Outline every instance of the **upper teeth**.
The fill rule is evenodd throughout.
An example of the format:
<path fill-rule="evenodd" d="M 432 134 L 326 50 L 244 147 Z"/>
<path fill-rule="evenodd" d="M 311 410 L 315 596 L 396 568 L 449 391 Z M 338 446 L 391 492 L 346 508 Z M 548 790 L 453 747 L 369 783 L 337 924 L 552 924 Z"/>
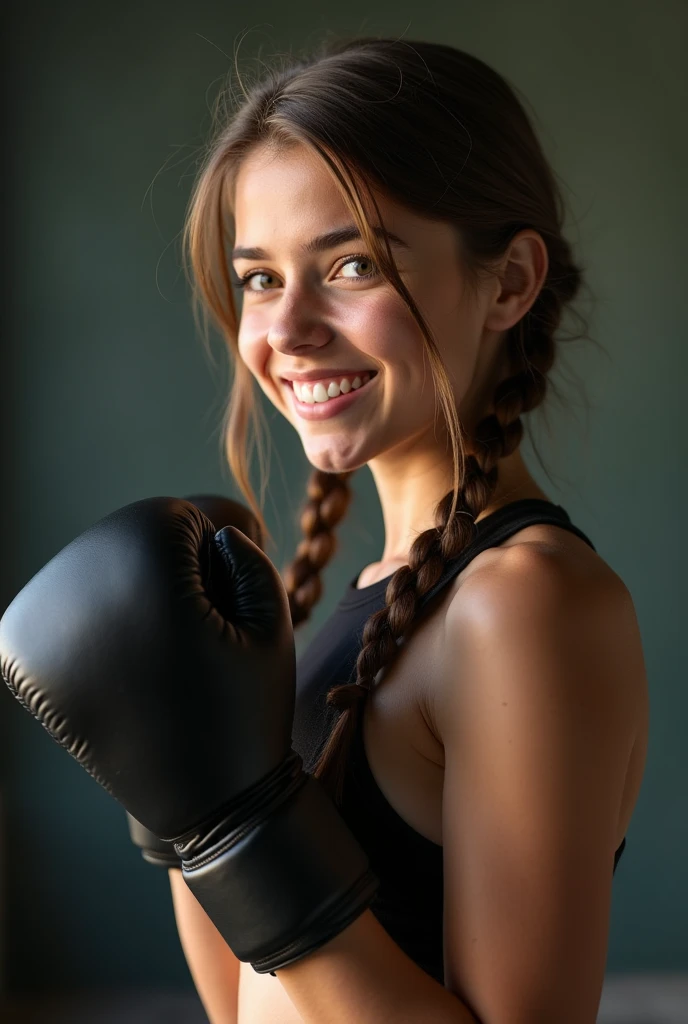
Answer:
<path fill-rule="evenodd" d="M 312 404 L 325 402 L 340 395 L 359 388 L 371 378 L 372 374 L 367 372 L 361 376 L 357 376 L 352 379 L 344 377 L 337 381 L 332 379 L 329 383 L 320 381 L 312 385 L 308 383 L 293 381 L 293 389 L 298 399 L 305 403 Z"/>

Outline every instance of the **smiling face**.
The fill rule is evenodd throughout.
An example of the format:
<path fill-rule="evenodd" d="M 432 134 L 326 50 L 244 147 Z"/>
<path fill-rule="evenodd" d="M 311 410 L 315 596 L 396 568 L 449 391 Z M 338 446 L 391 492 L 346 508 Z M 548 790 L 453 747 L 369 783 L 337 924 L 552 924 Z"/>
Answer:
<path fill-rule="evenodd" d="M 300 146 L 278 152 L 262 147 L 253 150 L 243 162 L 236 179 L 233 203 L 236 249 L 260 249 L 263 253 L 241 254 L 232 262 L 237 277 L 252 276 L 244 290 L 238 341 L 240 355 L 269 399 L 297 430 L 310 463 L 325 472 L 351 471 L 392 451 L 407 456 L 438 447 L 434 385 L 421 332 L 399 295 L 380 273 L 360 236 L 324 248 L 306 249 L 307 242 L 340 229 L 356 228 L 346 205 L 325 167 L 309 149 Z M 434 333 L 452 384 L 460 417 L 469 416 L 479 397 L 496 349 L 483 343 L 486 304 L 469 290 L 459 262 L 457 233 L 451 225 L 430 220 L 375 192 L 385 228 L 399 240 L 390 244 L 400 275 Z M 353 398 L 337 399 L 325 417 L 319 404 L 317 418 L 301 416 L 291 386 L 282 379 L 286 374 L 314 370 L 325 380 L 341 380 L 341 370 L 378 372 Z"/>

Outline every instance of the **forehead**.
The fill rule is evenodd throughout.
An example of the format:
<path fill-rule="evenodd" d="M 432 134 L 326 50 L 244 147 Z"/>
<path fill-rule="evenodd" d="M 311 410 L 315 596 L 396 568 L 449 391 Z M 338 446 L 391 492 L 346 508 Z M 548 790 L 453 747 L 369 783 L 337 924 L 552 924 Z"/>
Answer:
<path fill-rule="evenodd" d="M 246 210 L 250 206 L 260 206 L 278 196 L 280 202 L 286 200 L 294 204 L 306 193 L 317 192 L 321 201 L 331 196 L 333 200 L 339 197 L 339 192 L 322 162 L 307 146 L 294 146 L 284 149 L 263 145 L 253 149 L 242 161 L 236 179 L 234 198 L 235 205 Z"/>
<path fill-rule="evenodd" d="M 281 239 L 290 240 L 298 231 L 300 241 L 321 231 L 352 223 L 353 218 L 330 174 L 320 158 L 307 147 L 298 145 L 283 151 L 262 145 L 250 152 L 243 160 L 236 177 L 232 201 L 236 244 L 244 246 L 269 246 Z M 415 250 L 438 244 L 454 244 L 455 232 L 450 225 L 421 216 L 375 188 L 374 192 L 385 227 L 405 240 Z"/>

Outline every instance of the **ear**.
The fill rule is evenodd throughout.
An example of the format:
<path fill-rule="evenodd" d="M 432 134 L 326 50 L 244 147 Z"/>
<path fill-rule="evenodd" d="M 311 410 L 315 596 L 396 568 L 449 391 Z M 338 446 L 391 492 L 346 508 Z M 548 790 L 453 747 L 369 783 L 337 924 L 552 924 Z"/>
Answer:
<path fill-rule="evenodd" d="M 493 298 L 488 310 L 485 326 L 496 331 L 503 331 L 509 329 L 525 315 L 534 303 L 541 289 L 549 267 L 549 259 L 546 246 L 540 234 L 531 229 L 524 229 L 513 238 L 498 268 Z"/>

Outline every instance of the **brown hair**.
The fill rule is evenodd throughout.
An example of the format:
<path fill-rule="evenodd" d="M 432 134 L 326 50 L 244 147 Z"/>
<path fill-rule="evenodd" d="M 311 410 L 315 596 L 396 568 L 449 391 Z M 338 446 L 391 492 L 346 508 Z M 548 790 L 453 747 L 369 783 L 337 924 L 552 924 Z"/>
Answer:
<path fill-rule="evenodd" d="M 335 801 L 340 802 L 346 757 L 362 705 L 377 673 L 392 661 L 418 610 L 419 600 L 437 582 L 447 561 L 456 558 L 475 536 L 475 519 L 488 505 L 497 481 L 499 460 L 519 447 L 524 429 L 521 417 L 543 401 L 555 355 L 554 337 L 565 307 L 581 289 L 582 274 L 562 233 L 565 204 L 523 105 L 507 82 L 479 58 L 444 44 L 381 38 L 325 41 L 314 55 L 289 58 L 281 68 L 270 68 L 245 94 L 237 109 L 229 110 L 228 93 L 220 95 L 215 112 L 216 125 L 192 193 L 183 235 L 191 263 L 195 313 L 201 312 L 206 335 L 210 315 L 228 344 L 234 367 L 232 387 L 223 425 L 226 456 L 236 482 L 269 538 L 261 510 L 249 482 L 247 442 L 259 437 L 260 423 L 251 374 L 237 352 L 238 323 L 225 247 L 233 226 L 227 199 L 243 156 L 256 145 L 305 145 L 317 154 L 331 174 L 381 272 L 405 302 L 422 333 L 439 401 L 451 441 L 454 470 L 453 487 L 435 507 L 435 526 L 420 534 L 409 549 L 408 564 L 394 572 L 385 590 L 385 605 L 365 622 L 354 683 L 332 687 L 326 700 L 341 712 L 313 770 Z M 477 286 L 482 272 L 489 273 L 517 233 L 527 227 L 540 233 L 548 251 L 549 266 L 539 294 L 526 315 L 505 334 L 509 371 L 494 393 L 494 412 L 480 420 L 471 439 L 463 436 L 450 383 L 434 337 L 398 273 L 385 232 L 379 241 L 365 214 L 373 208 L 381 225 L 380 212 L 370 186 L 374 185 L 418 214 L 454 224 L 461 239 L 462 260 L 470 286 Z M 345 514 L 352 496 L 347 473 L 333 474 L 313 470 L 300 520 L 304 538 L 283 574 L 294 628 L 306 620 L 322 593 L 320 573 L 338 547 L 333 530 Z"/>

